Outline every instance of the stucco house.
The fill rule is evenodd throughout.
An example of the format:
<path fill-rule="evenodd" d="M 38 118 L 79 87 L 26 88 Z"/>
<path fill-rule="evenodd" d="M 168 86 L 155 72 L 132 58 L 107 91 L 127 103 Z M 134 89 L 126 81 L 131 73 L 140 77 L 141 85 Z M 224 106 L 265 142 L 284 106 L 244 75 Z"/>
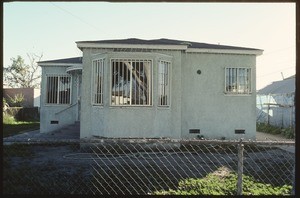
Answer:
<path fill-rule="evenodd" d="M 42 61 L 38 63 L 42 68 L 40 127 L 41 132 L 50 132 L 80 120 L 80 138 L 114 137 L 119 138 L 196 138 L 202 136 L 209 139 L 236 139 L 242 137 L 237 133 L 244 132 L 244 138 L 254 139 L 256 131 L 256 56 L 261 55 L 263 51 L 258 49 L 165 39 L 148 40 L 134 39 L 117 40 L 83 41 L 76 42 L 77 46 L 83 53 L 82 57 L 69 58 L 56 60 Z"/>

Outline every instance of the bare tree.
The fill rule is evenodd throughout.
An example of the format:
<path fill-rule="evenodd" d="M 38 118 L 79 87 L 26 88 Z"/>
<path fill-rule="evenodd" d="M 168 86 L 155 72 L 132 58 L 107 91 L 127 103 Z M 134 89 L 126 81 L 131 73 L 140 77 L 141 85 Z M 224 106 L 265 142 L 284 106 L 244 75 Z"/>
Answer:
<path fill-rule="evenodd" d="M 25 61 L 21 56 L 17 56 L 17 58 L 11 58 L 12 64 L 7 67 L 6 66 L 3 71 L 5 81 L 7 82 L 10 87 L 17 88 L 39 88 L 40 84 L 41 72 L 39 67 L 37 63 L 38 62 L 40 61 L 43 55 L 37 55 L 33 53 L 27 53 L 27 57 L 28 57 L 30 62 L 29 65 L 25 63 Z"/>

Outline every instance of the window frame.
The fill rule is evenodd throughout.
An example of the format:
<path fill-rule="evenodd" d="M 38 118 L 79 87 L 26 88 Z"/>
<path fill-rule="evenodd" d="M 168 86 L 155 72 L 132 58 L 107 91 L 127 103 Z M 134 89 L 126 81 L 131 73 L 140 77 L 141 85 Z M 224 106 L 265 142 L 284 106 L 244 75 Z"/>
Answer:
<path fill-rule="evenodd" d="M 125 57 L 121 56 L 123 57 L 114 57 L 110 58 L 109 65 L 110 69 L 109 78 L 110 83 L 108 84 L 110 85 L 109 92 L 109 103 L 110 107 L 133 107 L 152 107 L 153 105 L 153 68 L 154 62 L 152 58 L 146 58 L 148 57 L 143 58 L 137 57 Z M 151 67 L 149 71 L 151 72 L 150 75 L 151 75 L 150 80 L 151 78 L 151 83 L 148 84 L 152 87 L 149 88 L 149 104 L 145 105 L 133 104 L 113 104 L 112 101 L 112 93 L 113 87 L 112 89 L 113 82 L 113 78 L 112 74 L 113 70 L 113 63 L 112 65 L 113 60 L 124 61 L 124 60 L 129 61 L 134 61 L 136 62 L 141 61 L 139 62 L 145 61 L 150 62 L 150 67 Z M 130 97 L 132 93 L 132 80 L 130 83 Z M 131 79 L 132 77 L 132 70 L 130 73 Z M 131 97 L 130 100 L 131 102 Z"/>
<path fill-rule="evenodd" d="M 158 102 L 157 106 L 160 108 L 170 108 L 171 106 L 171 80 L 172 74 L 171 76 L 172 68 L 172 62 L 167 60 L 161 59 L 162 60 L 158 60 L 157 65 L 158 63 L 157 70 L 158 79 L 157 82 L 157 96 Z M 169 99 L 167 101 L 168 103 L 166 105 L 160 104 L 160 94 L 159 92 L 160 88 L 159 88 L 161 85 L 159 80 L 160 76 L 160 66 L 161 62 L 166 63 L 168 63 L 168 70 L 167 68 L 168 74 L 167 73 L 168 79 L 168 91 L 167 95 Z"/>
<path fill-rule="evenodd" d="M 46 90 L 45 97 L 45 106 L 56 106 L 56 105 L 60 106 L 67 105 L 71 105 L 72 103 L 72 88 L 73 84 L 72 79 L 73 81 L 72 75 L 68 74 L 54 73 L 52 74 L 46 74 L 46 87 L 45 92 Z M 57 102 L 55 103 L 49 103 L 48 100 L 48 78 L 50 77 L 57 77 L 59 82 L 61 77 L 68 77 L 69 79 L 69 85 L 70 86 L 66 87 L 70 89 L 69 96 L 69 103 L 59 103 L 60 99 L 59 95 L 60 95 L 59 93 L 61 89 L 60 88 L 58 83 L 57 86 Z"/>
<path fill-rule="evenodd" d="M 224 72 L 224 78 L 225 76 L 224 83 L 224 92 L 226 95 L 239 96 L 248 96 L 252 94 L 253 84 L 253 77 L 252 70 L 254 70 L 250 67 L 225 67 Z M 240 69 L 250 70 L 249 74 L 250 76 L 249 80 L 247 81 L 249 82 L 248 85 L 250 87 L 248 91 L 249 92 L 242 91 L 244 92 L 240 92 L 236 91 L 236 92 L 231 91 L 227 91 L 227 69 L 236 69 L 238 71 Z M 237 83 L 237 88 L 240 85 L 238 81 L 239 74 L 237 72 L 237 75 L 235 76 Z"/>
<path fill-rule="evenodd" d="M 104 104 L 104 85 L 104 80 L 105 62 L 105 58 L 94 58 L 96 59 L 92 59 L 92 67 L 91 72 L 92 70 L 91 85 L 91 104 L 94 106 L 103 106 Z M 95 94 L 98 94 L 97 91 L 94 90 L 98 88 L 97 87 L 95 83 L 94 84 L 95 80 L 95 75 L 96 77 L 95 69 L 96 71 L 95 67 L 94 62 L 98 62 L 102 63 L 102 71 L 99 73 L 102 73 L 101 83 L 101 88 L 102 93 L 100 93 L 100 103 L 97 103 L 95 100 Z M 99 65 L 101 65 L 100 63 Z"/>

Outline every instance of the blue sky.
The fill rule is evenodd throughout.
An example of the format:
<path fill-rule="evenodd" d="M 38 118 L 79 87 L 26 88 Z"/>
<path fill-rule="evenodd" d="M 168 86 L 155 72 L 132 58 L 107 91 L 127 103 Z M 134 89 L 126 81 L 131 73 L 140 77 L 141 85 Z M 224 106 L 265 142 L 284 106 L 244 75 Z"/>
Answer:
<path fill-rule="evenodd" d="M 10 58 L 20 55 L 27 61 L 26 53 L 43 54 L 43 60 L 82 56 L 81 52 L 76 46 L 75 41 L 134 38 L 147 39 L 156 39 L 161 38 L 178 39 L 199 42 L 257 48 L 264 50 L 264 55 L 257 57 L 257 90 L 274 81 L 282 79 L 281 71 L 285 77 L 295 74 L 295 3 L 289 3 L 125 3 L 91 2 L 12 2 L 4 4 L 4 58 L 3 67 L 11 64 Z"/>

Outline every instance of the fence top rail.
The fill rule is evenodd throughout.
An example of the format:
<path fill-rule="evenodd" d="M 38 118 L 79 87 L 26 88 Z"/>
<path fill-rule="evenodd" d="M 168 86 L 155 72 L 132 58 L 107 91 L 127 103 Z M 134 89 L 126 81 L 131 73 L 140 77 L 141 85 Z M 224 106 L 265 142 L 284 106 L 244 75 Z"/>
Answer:
<path fill-rule="evenodd" d="M 262 141 L 246 140 L 240 139 L 242 140 L 220 140 L 214 139 L 210 140 L 188 139 L 175 139 L 159 138 L 155 139 L 143 138 L 104 138 L 82 139 L 56 139 L 52 138 L 46 139 L 31 138 L 25 139 L 17 139 L 19 138 L 13 139 L 12 138 L 8 140 L 3 139 L 3 144 L 18 143 L 34 144 L 43 143 L 80 143 L 115 144 L 129 143 L 134 144 L 155 144 L 155 143 L 159 144 L 166 143 L 173 144 L 194 145 L 208 144 L 231 145 L 237 145 L 241 143 L 245 145 L 284 145 L 295 146 L 295 141 L 291 140 L 292 141 Z"/>

